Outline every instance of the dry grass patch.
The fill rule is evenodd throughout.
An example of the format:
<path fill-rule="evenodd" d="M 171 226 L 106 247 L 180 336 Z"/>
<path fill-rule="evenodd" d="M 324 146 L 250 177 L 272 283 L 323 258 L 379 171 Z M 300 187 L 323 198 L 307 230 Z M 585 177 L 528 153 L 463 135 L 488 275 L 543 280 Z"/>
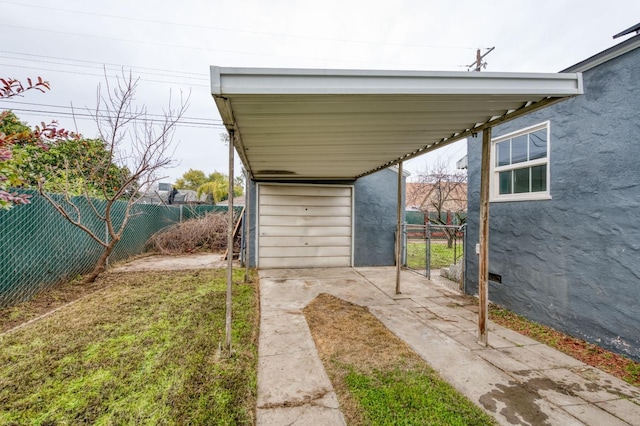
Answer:
<path fill-rule="evenodd" d="M 431 425 L 478 425 L 495 424 L 492 419 L 449 385 L 442 381 L 432 369 L 403 342 L 390 332 L 367 309 L 326 294 L 321 294 L 305 308 L 304 312 L 321 359 L 336 391 L 345 417 L 349 425 L 400 424 Z"/>
<path fill-rule="evenodd" d="M 80 279 L 56 285 L 37 294 L 31 299 L 13 306 L 0 309 L 0 334 L 70 303 L 106 287 L 112 283 L 108 280 L 98 280 L 93 283 L 87 284 L 83 284 Z"/>

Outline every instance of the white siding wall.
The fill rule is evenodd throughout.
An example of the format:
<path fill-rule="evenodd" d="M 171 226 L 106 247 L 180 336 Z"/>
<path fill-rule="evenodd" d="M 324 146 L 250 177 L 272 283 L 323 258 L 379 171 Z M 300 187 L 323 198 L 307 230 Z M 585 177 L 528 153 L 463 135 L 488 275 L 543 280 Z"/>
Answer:
<path fill-rule="evenodd" d="M 340 267 L 352 265 L 352 216 L 353 188 L 348 186 L 271 185 L 259 183 L 258 240 L 258 267 L 264 268 Z"/>

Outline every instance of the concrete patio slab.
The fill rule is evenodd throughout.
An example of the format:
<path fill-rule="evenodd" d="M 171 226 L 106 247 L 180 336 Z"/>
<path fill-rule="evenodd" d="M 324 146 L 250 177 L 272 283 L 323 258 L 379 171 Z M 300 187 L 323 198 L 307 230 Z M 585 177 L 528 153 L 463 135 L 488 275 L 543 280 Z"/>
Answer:
<path fill-rule="evenodd" d="M 638 410 L 639 406 L 632 401 L 624 399 L 616 399 L 597 403 L 596 405 L 616 417 L 630 424 L 640 424 L 640 418 L 638 415 Z"/>
<path fill-rule="evenodd" d="M 499 336 L 514 344 L 511 346 L 527 346 L 540 344 L 537 341 L 512 330 L 500 327 L 495 329 L 492 334 L 496 336 Z"/>
<path fill-rule="evenodd" d="M 572 405 L 563 407 L 563 409 L 581 421 L 585 424 L 596 424 L 610 426 L 628 426 L 629 424 L 601 409 L 588 404 L 583 404 L 579 405 Z M 632 424 L 638 424 L 637 423 L 630 423 Z"/>
<path fill-rule="evenodd" d="M 411 272 L 402 271 L 401 295 L 395 295 L 395 268 L 335 268 L 329 269 L 275 270 L 259 271 L 262 306 L 259 357 L 257 425 L 297 424 L 306 425 L 345 425 L 331 384 L 320 361 L 308 327 L 301 310 L 320 293 L 327 293 L 369 309 L 389 330 L 405 342 L 449 383 L 504 425 L 640 425 L 640 393 L 637 388 L 524 336 L 489 322 L 489 344 L 484 346 L 477 343 L 475 319 L 477 308 L 450 289 L 453 285 L 441 286 Z"/>
<path fill-rule="evenodd" d="M 540 370 L 545 369 L 550 369 L 562 367 L 583 366 L 583 363 L 558 351 L 556 351 L 542 344 L 528 346 L 503 348 L 499 349 L 509 356 L 527 365 L 532 369 Z"/>
<path fill-rule="evenodd" d="M 491 348 L 476 352 L 478 356 L 499 369 L 506 372 L 511 373 L 518 371 L 524 371 L 528 370 L 528 366 L 508 356 L 496 349 Z M 489 337 L 491 342 L 491 334 Z"/>
<path fill-rule="evenodd" d="M 258 408 L 282 407 L 302 405 L 307 402 L 312 402 L 332 392 L 332 387 L 315 349 L 299 351 L 283 354 L 259 357 L 258 368 L 258 397 L 257 404 Z M 267 382 L 271 385 L 265 387 L 259 384 Z"/>
<path fill-rule="evenodd" d="M 305 339 L 300 339 L 300 335 L 305 335 L 308 331 L 308 326 L 302 311 L 284 311 L 264 310 L 261 319 L 262 329 L 265 331 L 259 335 L 259 344 L 262 356 L 268 356 L 315 350 L 315 346 L 312 341 Z"/>

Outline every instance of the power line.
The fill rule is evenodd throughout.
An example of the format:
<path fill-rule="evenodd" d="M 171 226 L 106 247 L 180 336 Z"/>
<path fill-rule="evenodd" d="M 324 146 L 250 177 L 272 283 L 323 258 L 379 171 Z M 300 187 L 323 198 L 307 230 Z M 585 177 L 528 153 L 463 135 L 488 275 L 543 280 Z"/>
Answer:
<path fill-rule="evenodd" d="M 60 57 L 47 55 L 29 54 L 30 53 L 17 52 L 0 50 L 0 53 L 33 57 L 39 58 L 43 58 L 60 60 L 74 62 L 94 64 L 102 66 L 115 66 L 120 68 L 124 67 L 125 68 L 145 70 L 159 71 L 171 73 L 175 73 L 192 75 L 204 78 L 209 78 L 208 74 L 183 71 L 177 71 L 165 69 L 146 67 L 126 65 L 102 62 Z M 72 66 L 72 64 L 67 64 Z"/>
<path fill-rule="evenodd" d="M 93 114 L 77 112 L 57 111 L 42 110 L 22 108 L 11 108 L 12 111 L 17 111 L 34 113 L 52 115 L 58 115 L 70 117 L 83 117 L 96 118 Z M 207 126 L 223 127 L 223 123 L 208 123 L 205 121 L 200 122 L 191 120 L 185 120 L 181 119 L 178 121 L 184 124 L 189 124 Z M 115 120 L 116 116 L 106 115 L 109 111 L 99 110 L 100 117 L 111 118 Z M 159 121 L 151 118 L 139 118 L 143 121 L 150 122 Z M 157 114 L 146 114 L 147 116 L 154 117 L 163 118 L 164 116 Z M 125 118 L 132 118 L 126 116 L 125 114 Z"/>
<path fill-rule="evenodd" d="M 177 121 L 176 124 L 177 127 L 191 128 L 212 129 L 224 129 L 224 125 L 220 124 L 212 124 L 208 125 L 204 123 L 194 123 Z M 77 120 L 94 121 L 91 115 L 87 114 L 79 115 L 78 114 L 74 115 L 69 113 L 54 113 L 66 117 L 72 117 Z M 20 116 L 36 116 L 40 117 L 44 114 L 36 110 L 21 110 Z M 140 119 L 139 121 L 151 121 L 149 120 L 144 120 Z M 20 109 L 14 109 L 14 111 L 18 111 Z M 110 118 L 115 118 L 113 117 L 107 117 Z"/>
<path fill-rule="evenodd" d="M 27 66 L 22 65 L 6 64 L 0 63 L 0 66 L 16 68 L 25 69 L 32 69 L 40 71 L 46 71 L 80 75 L 91 76 L 104 77 L 104 74 L 99 74 L 83 72 L 47 68 Z M 151 82 L 170 84 L 183 84 L 187 86 L 194 87 L 210 87 L 209 85 L 203 84 L 199 84 L 179 82 L 174 81 L 158 80 L 151 79 L 141 78 L 142 81 Z"/>
<path fill-rule="evenodd" d="M 48 61 L 47 60 L 23 58 L 0 55 L 0 58 L 21 61 L 34 62 L 50 64 L 57 65 L 70 66 L 83 68 L 98 69 L 105 69 L 111 71 L 119 71 L 118 69 L 108 68 L 105 63 L 101 66 L 95 65 L 71 64 L 62 62 Z M 183 76 L 167 74 L 163 74 L 151 72 L 147 72 L 148 75 L 152 75 L 164 77 L 170 77 L 175 78 L 177 77 L 194 80 L 207 80 L 207 78 L 201 77 Z"/>
<path fill-rule="evenodd" d="M 46 104 L 30 102 L 18 101 L 14 99 L 0 99 L 0 102 L 7 102 L 11 104 L 30 105 L 30 106 L 47 107 L 65 109 L 69 110 L 77 111 L 77 108 L 70 106 L 50 104 Z M 218 124 L 222 124 L 222 120 L 216 119 L 205 118 L 197 117 L 190 117 L 184 116 L 181 118 L 188 120 L 195 120 L 210 121 L 215 122 Z M 154 114 L 148 113 L 145 115 L 156 117 L 165 117 L 161 114 Z M 102 110 L 98 112 L 103 112 Z"/>
<path fill-rule="evenodd" d="M 2 0 L 0 2 L 13 5 L 66 12 L 71 13 L 102 17 L 163 25 L 168 25 L 192 28 L 250 34 L 262 36 L 272 36 L 277 37 L 324 41 L 343 43 L 365 44 L 378 46 L 382 45 L 406 47 L 415 47 L 437 49 L 450 49 L 473 50 L 473 47 L 452 46 L 430 45 L 411 43 L 399 43 L 380 41 L 352 40 L 335 38 L 307 36 L 281 33 L 265 32 L 246 30 L 240 30 L 231 28 L 182 23 L 123 16 L 90 12 L 28 4 L 24 3 L 18 3 Z"/>
<path fill-rule="evenodd" d="M 80 37 L 122 42 L 143 44 L 164 47 L 184 49 L 199 50 L 227 53 L 242 54 L 247 54 L 260 56 L 277 57 L 288 57 L 281 55 L 273 55 L 261 53 L 253 53 L 238 51 L 218 49 L 212 49 L 204 47 L 185 45 L 180 45 L 165 43 L 137 40 L 88 34 L 82 34 L 70 32 L 51 30 L 40 28 L 7 24 L 3 24 L 4 27 L 23 29 L 42 32 Z"/>
<path fill-rule="evenodd" d="M 50 30 L 25 26 L 12 25 L 8 24 L 2 24 L 5 27 L 30 30 L 78 37 L 82 37 L 129 43 L 156 46 L 168 48 L 183 49 L 188 49 L 213 52 L 235 54 L 253 56 L 261 56 L 273 58 L 286 58 L 293 59 L 316 60 L 322 59 L 315 56 L 306 56 L 284 55 L 253 52 L 233 50 L 215 49 L 190 45 L 177 45 L 173 44 L 120 38 L 86 34 L 82 34 L 69 32 Z M 346 60 L 333 59 L 334 62 L 349 63 L 374 64 L 379 65 L 382 63 L 376 61 L 367 61 L 350 59 Z M 413 63 L 401 64 L 407 66 L 431 67 L 434 65 Z M 459 66 L 458 64 L 454 65 L 449 65 L 439 64 L 438 66 L 444 67 Z M 394 66 L 399 65 L 395 61 Z"/>

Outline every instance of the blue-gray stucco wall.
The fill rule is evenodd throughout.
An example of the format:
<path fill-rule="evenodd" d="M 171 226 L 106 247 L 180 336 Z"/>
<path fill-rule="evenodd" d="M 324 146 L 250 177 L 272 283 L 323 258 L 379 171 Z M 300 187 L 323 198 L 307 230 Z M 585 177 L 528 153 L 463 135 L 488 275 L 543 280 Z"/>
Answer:
<path fill-rule="evenodd" d="M 391 266 L 395 264 L 395 232 L 397 224 L 397 185 L 398 173 L 391 169 L 384 169 L 378 172 L 361 178 L 353 182 L 340 182 L 340 184 L 354 184 L 354 266 Z M 257 203 L 255 182 L 251 181 L 249 185 L 247 197 L 250 201 L 250 227 L 251 237 L 249 243 L 249 265 L 253 267 L 256 265 L 255 251 L 256 239 L 256 209 Z M 406 178 L 403 176 L 402 188 L 405 188 Z M 402 209 L 402 219 L 404 222 L 404 209 Z M 404 207 L 404 190 L 403 192 L 402 204 Z M 324 182 L 319 184 L 328 185 Z"/>
<path fill-rule="evenodd" d="M 378 172 L 359 179 L 355 182 L 354 197 L 354 266 L 390 266 L 395 264 L 395 235 L 397 224 L 397 185 L 398 173 L 390 169 L 384 169 Z M 406 179 L 403 175 L 402 189 L 406 187 Z M 402 208 L 402 221 L 404 222 L 404 208 Z M 405 206 L 403 189 L 402 206 Z"/>
<path fill-rule="evenodd" d="M 550 201 L 491 202 L 490 207 L 489 272 L 501 275 L 502 283 L 489 282 L 489 299 L 531 319 L 636 359 L 640 359 L 640 174 L 640 58 L 640 48 L 583 73 L 585 94 L 551 106 L 495 128 L 493 138 L 548 120 L 550 124 Z M 469 179 L 468 208 L 467 293 L 477 293 L 478 261 L 474 248 L 478 240 L 481 139 L 468 139 Z"/>

